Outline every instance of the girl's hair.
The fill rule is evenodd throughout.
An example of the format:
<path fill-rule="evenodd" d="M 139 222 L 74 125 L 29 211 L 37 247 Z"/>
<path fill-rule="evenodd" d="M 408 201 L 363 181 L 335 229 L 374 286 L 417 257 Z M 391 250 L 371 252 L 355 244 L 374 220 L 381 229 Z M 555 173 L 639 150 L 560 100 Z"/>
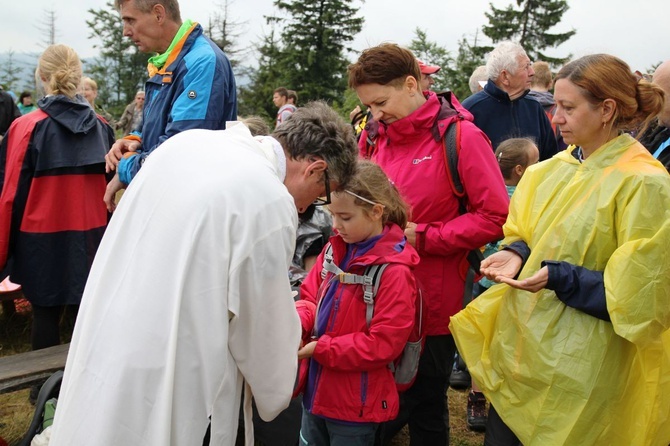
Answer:
<path fill-rule="evenodd" d="M 518 164 L 525 168 L 529 165 L 529 152 L 531 147 L 535 147 L 535 143 L 530 138 L 511 138 L 501 142 L 495 151 L 495 156 L 504 179 L 511 180 L 514 169 Z"/>
<path fill-rule="evenodd" d="M 409 50 L 392 43 L 385 43 L 383 44 L 369 48 L 363 51 L 357 61 L 348 67 L 348 84 L 350 88 L 354 89 L 361 85 L 372 84 L 400 86 L 407 76 L 413 76 L 418 82 L 421 78 L 421 74 L 418 63 L 413 53 Z"/>
<path fill-rule="evenodd" d="M 555 80 L 564 79 L 568 80 L 580 88 L 585 98 L 593 105 L 598 105 L 606 99 L 613 99 L 617 105 L 612 123 L 612 127 L 619 130 L 629 131 L 639 129 L 641 135 L 648 125 L 662 109 L 664 102 L 664 92 L 659 86 L 635 75 L 627 64 L 617 57 L 606 54 L 593 54 L 575 60 L 565 65 L 556 76 Z"/>
<path fill-rule="evenodd" d="M 270 134 L 270 129 L 268 125 L 264 119 L 259 116 L 254 115 L 244 118 L 238 117 L 238 120 L 242 122 L 249 130 L 252 136 L 265 136 Z"/>
<path fill-rule="evenodd" d="M 72 99 L 76 94 L 81 81 L 82 73 L 82 64 L 76 52 L 71 48 L 65 45 L 59 44 L 48 46 L 38 60 L 38 65 L 35 76 L 42 80 L 48 94 L 62 94 Z"/>
<path fill-rule="evenodd" d="M 391 182 L 382 169 L 376 164 L 367 160 L 359 160 L 357 163 L 357 172 L 347 186 L 346 190 L 361 197 L 384 206 L 382 218 L 382 225 L 390 221 L 404 229 L 408 220 L 408 206 L 401 196 L 398 190 Z M 359 206 L 363 207 L 367 212 L 373 205 L 354 196 L 354 203 Z M 343 191 L 336 194 L 347 194 Z"/>

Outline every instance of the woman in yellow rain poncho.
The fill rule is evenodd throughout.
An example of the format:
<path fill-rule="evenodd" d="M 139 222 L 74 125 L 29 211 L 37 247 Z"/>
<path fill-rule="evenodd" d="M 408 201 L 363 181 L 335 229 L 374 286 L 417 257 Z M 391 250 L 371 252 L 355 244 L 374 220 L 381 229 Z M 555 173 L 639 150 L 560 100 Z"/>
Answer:
<path fill-rule="evenodd" d="M 636 78 L 624 62 L 610 55 L 592 55 L 573 61 L 560 70 L 555 86 L 556 112 L 553 122 L 560 126 L 563 137 L 571 146 L 551 159 L 528 169 L 512 198 L 503 244 L 506 248 L 483 261 L 482 272 L 499 283 L 451 319 L 450 328 L 471 373 L 492 403 L 486 445 L 639 445 L 666 445 L 670 444 L 670 216 L 670 175 L 638 142 L 622 131 L 644 125 L 662 109 L 663 94 L 659 87 Z"/>

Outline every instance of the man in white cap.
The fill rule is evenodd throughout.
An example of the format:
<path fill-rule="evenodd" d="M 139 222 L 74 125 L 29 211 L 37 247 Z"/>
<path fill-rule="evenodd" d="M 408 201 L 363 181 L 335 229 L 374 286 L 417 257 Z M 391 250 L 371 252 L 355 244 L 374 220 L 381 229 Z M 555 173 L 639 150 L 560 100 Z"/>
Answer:
<path fill-rule="evenodd" d="M 421 74 L 421 78 L 420 83 L 422 91 L 430 90 L 431 87 L 435 82 L 432 76 L 439 71 L 442 67 L 435 65 L 429 65 L 418 59 L 417 59 L 420 69 Z"/>

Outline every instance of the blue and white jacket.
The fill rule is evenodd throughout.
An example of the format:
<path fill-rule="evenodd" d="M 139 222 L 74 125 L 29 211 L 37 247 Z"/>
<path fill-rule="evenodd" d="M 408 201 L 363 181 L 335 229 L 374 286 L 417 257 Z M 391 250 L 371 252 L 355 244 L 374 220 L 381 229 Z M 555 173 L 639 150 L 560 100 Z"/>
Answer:
<path fill-rule="evenodd" d="M 165 64 L 147 80 L 145 88 L 146 96 L 143 114 L 142 134 L 131 134 L 127 138 L 141 140 L 141 147 L 135 156 L 129 156 L 122 159 L 118 167 L 119 178 L 124 184 L 128 184 L 139 170 L 147 156 L 168 138 L 182 131 L 195 128 L 217 130 L 225 129 L 225 122 L 237 120 L 237 104 L 236 85 L 230 62 L 224 53 L 204 34 L 201 26 L 195 23 L 175 45 Z"/>

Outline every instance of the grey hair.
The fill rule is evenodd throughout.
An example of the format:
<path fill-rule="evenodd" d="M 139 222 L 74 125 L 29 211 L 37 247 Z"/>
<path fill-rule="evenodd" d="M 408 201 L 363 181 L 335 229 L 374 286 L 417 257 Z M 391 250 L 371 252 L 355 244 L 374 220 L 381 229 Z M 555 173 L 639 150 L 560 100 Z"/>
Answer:
<path fill-rule="evenodd" d="M 489 53 L 486 65 L 486 71 L 489 79 L 496 80 L 504 70 L 510 73 L 515 73 L 519 70 L 518 56 L 526 56 L 526 52 L 520 44 L 510 41 L 503 41 L 490 53 Z"/>
<path fill-rule="evenodd" d="M 480 87 L 479 82 L 488 80 L 488 78 L 485 65 L 481 65 L 476 68 L 473 72 L 469 79 L 469 86 L 470 90 L 473 94 L 479 91 Z"/>
<path fill-rule="evenodd" d="M 320 158 L 326 161 L 331 179 L 337 182 L 339 191 L 345 188 L 356 171 L 357 146 L 352 127 L 330 107 L 325 102 L 315 101 L 297 109 L 290 117 L 274 130 L 272 136 L 278 140 L 291 159 L 299 160 L 313 156 Z"/>

